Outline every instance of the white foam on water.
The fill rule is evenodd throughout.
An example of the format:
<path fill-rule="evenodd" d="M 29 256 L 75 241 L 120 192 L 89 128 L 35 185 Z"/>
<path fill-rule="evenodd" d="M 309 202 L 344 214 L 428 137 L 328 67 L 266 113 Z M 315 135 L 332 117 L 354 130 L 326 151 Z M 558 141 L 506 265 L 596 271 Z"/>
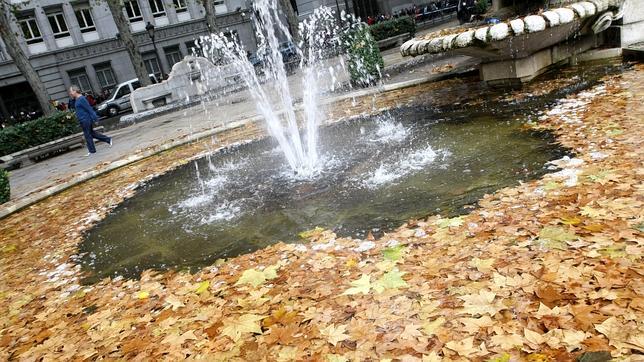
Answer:
<path fill-rule="evenodd" d="M 392 142 L 397 143 L 402 141 L 407 138 L 408 134 L 408 130 L 401 124 L 403 123 L 393 121 L 394 120 L 390 118 L 385 119 L 377 122 L 378 127 L 375 132 L 375 138 L 368 139 L 370 142 L 383 143 L 390 143 Z"/>
<path fill-rule="evenodd" d="M 448 151 L 444 150 L 435 151 L 431 146 L 427 146 L 408 155 L 403 155 L 400 161 L 389 164 L 381 164 L 367 179 L 363 181 L 363 185 L 372 189 L 380 187 L 383 185 L 390 184 L 406 176 L 422 169 L 434 162 L 439 156 L 442 160 L 450 154 Z"/>
<path fill-rule="evenodd" d="M 215 195 L 211 194 L 198 194 L 180 202 L 177 206 L 182 209 L 190 209 L 202 206 L 212 201 Z M 171 210 L 172 212 L 172 207 Z"/>
<path fill-rule="evenodd" d="M 221 203 L 213 208 L 209 214 L 202 217 L 201 222 L 203 224 L 209 224 L 214 222 L 223 221 L 229 221 L 234 219 L 242 215 L 242 200 L 236 200 L 230 201 L 226 200 Z"/>

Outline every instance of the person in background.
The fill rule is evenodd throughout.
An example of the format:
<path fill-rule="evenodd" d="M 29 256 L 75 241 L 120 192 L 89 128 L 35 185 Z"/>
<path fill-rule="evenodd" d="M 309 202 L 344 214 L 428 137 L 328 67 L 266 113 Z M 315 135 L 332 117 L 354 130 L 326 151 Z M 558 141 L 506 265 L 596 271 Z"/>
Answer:
<path fill-rule="evenodd" d="M 112 138 L 99 133 L 93 130 L 93 124 L 98 118 L 94 110 L 90 105 L 86 98 L 82 95 L 79 87 L 75 85 L 72 85 L 69 90 L 69 95 L 74 101 L 75 109 L 77 117 L 83 131 L 89 153 L 86 155 L 89 156 L 97 152 L 94 143 L 94 138 L 109 144 L 110 148 L 112 145 Z"/>

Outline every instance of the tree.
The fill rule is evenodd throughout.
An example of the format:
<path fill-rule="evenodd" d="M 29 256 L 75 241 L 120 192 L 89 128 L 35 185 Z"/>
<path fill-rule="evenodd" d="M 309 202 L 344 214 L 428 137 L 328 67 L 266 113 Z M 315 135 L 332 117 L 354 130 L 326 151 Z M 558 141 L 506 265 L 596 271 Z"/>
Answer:
<path fill-rule="evenodd" d="M 152 84 L 137 45 L 135 42 L 129 27 L 129 22 L 126 18 L 123 12 L 124 0 L 105 0 L 112 15 L 114 21 L 119 32 L 120 38 L 124 45 L 132 63 L 137 77 L 142 87 L 147 86 Z"/>
<path fill-rule="evenodd" d="M 280 0 L 280 5 L 285 13 L 287 20 L 289 31 L 291 34 L 292 38 L 295 43 L 299 42 L 300 38 L 299 31 L 299 25 L 298 27 L 299 22 L 294 10 L 292 4 L 290 0 Z"/>
<path fill-rule="evenodd" d="M 17 10 L 16 5 L 9 4 L 8 0 L 0 0 L 0 35 L 5 43 L 7 51 L 22 74 L 25 78 L 32 89 L 41 108 L 45 116 L 49 116 L 56 112 L 50 103 L 50 96 L 44 85 L 40 80 L 35 68 L 31 64 L 28 58 L 20 46 L 16 33 L 14 33 L 10 26 L 12 14 Z"/>
<path fill-rule="evenodd" d="M 208 29 L 210 33 L 219 33 L 219 29 L 216 23 L 216 11 L 214 3 L 214 0 L 200 0 L 204 8 L 205 12 L 205 17 Z"/>

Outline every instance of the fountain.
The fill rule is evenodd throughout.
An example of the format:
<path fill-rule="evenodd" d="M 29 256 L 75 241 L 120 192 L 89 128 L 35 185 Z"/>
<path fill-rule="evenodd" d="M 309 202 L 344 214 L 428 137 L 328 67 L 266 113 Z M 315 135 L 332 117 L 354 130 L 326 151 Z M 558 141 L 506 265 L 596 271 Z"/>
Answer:
<path fill-rule="evenodd" d="M 542 109 L 563 94 L 528 97 L 524 102 L 506 102 L 502 93 L 495 93 L 473 81 L 444 91 L 443 98 L 452 99 L 465 92 L 471 100 L 484 95 L 490 100 L 484 107 L 452 104 L 433 105 L 427 99 L 372 116 L 366 116 L 318 128 L 323 116 L 318 104 L 319 94 L 337 87 L 336 75 L 343 69 L 342 61 L 330 66 L 323 45 L 333 38 L 338 46 L 344 27 L 336 24 L 320 32 L 319 28 L 333 13 L 324 9 L 302 26 L 305 31 L 300 56 L 299 76 L 288 79 L 278 47 L 281 39 L 272 31 L 261 31 L 258 36 L 265 47 L 263 76 L 257 73 L 238 43 L 216 34 L 202 40 L 205 53 L 213 57 L 221 57 L 239 72 L 265 122 L 270 138 L 250 141 L 214 151 L 203 158 L 150 181 L 141 187 L 135 196 L 125 201 L 88 233 L 80 246 L 81 262 L 90 272 L 88 283 L 113 274 L 136 277 L 145 269 L 186 268 L 196 270 L 220 258 L 228 258 L 255 250 L 279 241 L 298 242 L 298 233 L 320 226 L 332 229 L 340 235 L 365 238 L 368 234 L 379 236 L 409 220 L 433 214 L 456 215 L 467 212 L 484 194 L 547 173 L 546 162 L 559 158 L 567 152 L 554 144 L 552 135 L 522 131 L 522 126 L 535 117 L 534 109 Z M 266 29 L 275 30 L 289 40 L 287 29 L 279 22 L 275 6 L 258 6 L 256 21 Z M 296 106 L 289 86 L 294 79 L 305 82 L 301 108 Z"/>

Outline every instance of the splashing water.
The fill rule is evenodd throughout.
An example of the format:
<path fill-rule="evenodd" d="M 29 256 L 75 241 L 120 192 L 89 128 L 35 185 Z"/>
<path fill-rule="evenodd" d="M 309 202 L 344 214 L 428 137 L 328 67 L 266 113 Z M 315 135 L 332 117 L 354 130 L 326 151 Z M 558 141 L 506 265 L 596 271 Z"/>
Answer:
<path fill-rule="evenodd" d="M 258 75 L 255 68 L 248 59 L 242 46 L 234 39 L 229 39 L 222 33 L 200 38 L 199 42 L 203 50 L 212 60 L 223 61 L 238 70 L 267 126 L 269 134 L 276 139 L 290 167 L 300 175 L 313 175 L 319 166 L 319 156 L 317 148 L 318 133 L 316 128 L 320 122 L 319 98 L 322 93 L 337 88 L 337 70 L 326 61 L 330 55 L 337 54 L 341 47 L 342 33 L 354 28 L 357 23 L 352 17 L 342 14 L 343 26 L 337 21 L 334 12 L 324 7 L 317 9 L 308 20 L 300 24 L 302 42 L 295 48 L 295 52 L 300 60 L 299 67 L 302 73 L 303 103 L 303 128 L 299 127 L 293 98 L 288 82 L 286 69 L 280 48 L 281 44 L 294 44 L 287 28 L 280 20 L 276 0 L 259 0 L 254 3 L 254 13 L 253 20 L 257 28 L 256 36 L 258 40 L 258 56 L 263 68 L 263 75 Z M 340 68 L 344 69 L 344 63 L 340 59 Z"/>

